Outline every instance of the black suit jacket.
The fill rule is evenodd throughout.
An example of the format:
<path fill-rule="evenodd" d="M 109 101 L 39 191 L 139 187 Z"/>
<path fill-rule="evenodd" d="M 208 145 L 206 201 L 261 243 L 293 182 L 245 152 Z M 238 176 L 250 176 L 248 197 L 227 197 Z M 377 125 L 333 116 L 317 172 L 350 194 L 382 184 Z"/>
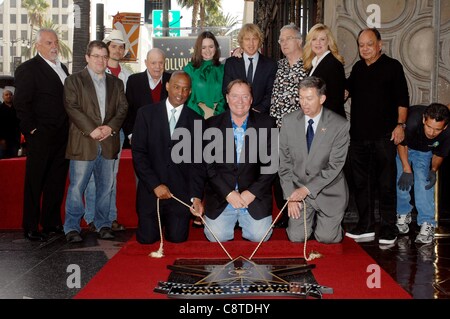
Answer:
<path fill-rule="evenodd" d="M 39 54 L 33 58 L 21 64 L 17 69 L 15 73 L 15 82 L 16 90 L 14 100 L 14 107 L 16 108 L 17 116 L 20 120 L 20 126 L 22 133 L 27 137 L 32 130 L 51 132 L 59 131 L 64 132 L 66 137 L 68 133 L 68 117 L 64 108 L 63 89 L 63 84 L 57 74 Z M 64 71 L 69 74 L 67 69 L 62 63 L 61 65 Z"/>
<path fill-rule="evenodd" d="M 160 102 L 160 101 L 153 101 L 149 85 L 149 81 L 147 71 L 146 69 L 144 72 L 133 74 L 129 76 L 126 87 L 126 95 L 129 107 L 128 108 L 128 113 L 123 125 L 124 132 L 127 136 L 133 132 L 133 128 L 135 123 L 136 115 L 139 108 L 143 106 Z M 166 88 L 166 83 L 169 81 L 171 74 L 164 71 L 162 79 L 161 101 L 167 98 L 168 94 Z"/>
<path fill-rule="evenodd" d="M 217 161 L 207 164 L 207 173 L 208 177 L 205 189 L 205 205 L 206 215 L 212 219 L 216 219 L 222 212 L 228 204 L 225 198 L 229 193 L 235 189 L 237 182 L 239 193 L 248 190 L 257 197 L 249 206 L 248 209 L 251 216 L 258 220 L 266 217 L 272 215 L 272 183 L 275 177 L 276 171 L 272 174 L 261 174 L 261 169 L 271 164 L 263 162 L 259 153 L 261 144 L 267 145 L 267 149 L 270 153 L 271 147 L 271 129 L 276 127 L 274 119 L 265 114 L 260 114 L 250 110 L 245 140 L 243 149 L 245 153 L 241 154 L 240 163 L 236 164 L 236 153 L 233 147 L 233 163 L 227 163 L 226 158 L 231 156 L 226 151 L 226 133 L 227 129 L 231 130 L 231 137 L 234 141 L 230 111 L 228 109 L 226 112 L 208 119 L 206 124 L 208 128 L 217 128 L 221 131 L 223 138 L 223 143 L 217 146 L 213 155 L 217 159 L 222 159 L 222 164 Z M 256 134 L 258 141 L 252 140 L 250 144 L 254 148 L 248 147 L 249 143 L 249 129 L 256 129 Z M 266 128 L 269 133 L 265 136 L 257 129 Z M 252 155 L 256 155 L 256 160 L 252 160 Z M 245 155 L 245 161 L 241 158 Z M 251 154 L 249 150 L 254 150 Z M 275 160 L 278 161 L 278 155 Z"/>
<path fill-rule="evenodd" d="M 161 184 L 165 184 L 176 197 L 188 203 L 192 197 L 203 198 L 204 181 L 206 176 L 206 170 L 201 160 L 193 164 L 194 150 L 193 140 L 194 136 L 194 126 L 201 129 L 198 133 L 203 135 L 204 121 L 202 117 L 185 105 L 176 124 L 176 128 L 185 128 L 191 134 L 191 163 L 175 163 L 172 154 L 172 149 L 176 145 L 180 146 L 177 140 L 171 140 L 166 107 L 166 99 L 156 104 L 142 107 L 138 111 L 133 133 L 132 154 L 135 171 L 139 179 L 137 193 L 137 201 L 146 202 L 145 206 L 153 206 L 148 200 L 157 200 L 153 190 Z"/>
<path fill-rule="evenodd" d="M 265 113 L 269 114 L 269 111 L 271 103 L 271 98 L 273 86 L 277 70 L 277 63 L 272 59 L 259 54 L 259 58 L 253 78 L 252 89 L 252 93 L 253 99 L 252 108 L 255 109 L 261 113 Z M 223 91 L 224 96 L 226 96 L 226 90 L 229 83 L 236 79 L 241 79 L 246 80 L 245 62 L 243 58 L 231 57 L 226 59 L 224 68 Z"/>
<path fill-rule="evenodd" d="M 309 74 L 310 76 L 314 76 L 322 78 L 326 84 L 326 100 L 323 105 L 325 107 L 337 113 L 345 118 L 344 97 L 346 81 L 345 73 L 343 65 L 340 61 L 336 59 L 330 51 L 323 59 L 318 65 L 314 72 Z"/>

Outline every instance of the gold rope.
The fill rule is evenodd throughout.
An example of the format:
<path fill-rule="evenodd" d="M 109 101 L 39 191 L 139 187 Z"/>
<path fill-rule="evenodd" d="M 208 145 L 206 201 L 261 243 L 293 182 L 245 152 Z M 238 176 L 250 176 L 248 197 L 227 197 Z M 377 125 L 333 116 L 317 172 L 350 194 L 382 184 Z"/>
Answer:
<path fill-rule="evenodd" d="M 313 259 L 322 257 L 322 256 L 319 252 L 311 251 L 309 257 L 306 257 L 307 238 L 308 238 L 307 232 L 306 219 L 306 203 L 304 199 L 302 200 L 304 211 L 304 228 L 305 234 L 304 241 L 303 254 L 305 261 L 309 261 Z M 289 202 L 289 200 L 288 199 L 276 217 L 255 249 L 251 255 L 249 259 L 250 260 L 251 260 L 259 248 L 271 229 L 277 221 L 287 206 Z"/>
<path fill-rule="evenodd" d="M 162 225 L 160 217 L 160 208 L 159 203 L 160 199 L 158 197 L 157 200 L 157 212 L 159 228 L 160 236 L 160 246 L 158 250 L 159 251 L 152 252 L 148 255 L 154 258 L 161 258 L 164 256 L 163 251 L 163 240 Z"/>
<path fill-rule="evenodd" d="M 270 226 L 261 240 L 258 244 L 257 246 L 249 258 L 249 260 L 251 260 L 268 234 L 273 227 L 276 222 L 279 218 L 289 202 L 289 200 L 288 199 Z"/>
<path fill-rule="evenodd" d="M 306 204 L 305 200 L 302 200 L 304 213 L 304 229 L 305 233 L 303 255 L 305 260 L 309 261 L 313 259 L 323 257 L 320 253 L 312 251 L 308 257 L 306 257 L 307 236 L 306 215 Z M 160 246 L 158 251 L 149 253 L 152 258 L 161 258 L 164 256 L 163 251 L 163 240 L 162 227 L 160 215 L 159 198 L 157 198 L 157 212 L 159 228 L 161 241 L 160 242 Z M 278 214 L 253 252 L 249 258 L 251 260 L 276 222 L 279 218 L 289 203 L 288 199 Z M 234 260 L 231 256 L 206 222 L 203 218 L 203 216 L 199 216 L 205 226 L 211 233 L 217 242 L 226 254 L 230 260 Z M 172 198 L 188 208 L 191 209 L 191 206 L 182 201 L 172 194 L 171 193 Z"/>
<path fill-rule="evenodd" d="M 218 239 L 217 237 L 212 230 L 205 221 L 202 216 L 198 216 L 201 218 L 202 222 L 212 234 L 216 241 L 221 247 L 227 255 L 230 260 L 234 260 L 233 259 L 229 253 Z M 174 199 L 183 205 L 189 208 L 190 210 L 191 206 L 182 201 L 172 194 L 171 195 L 173 199 Z M 158 208 L 158 221 L 160 224 L 161 241 L 162 243 L 162 240 L 161 225 L 159 217 L 159 205 Z"/>

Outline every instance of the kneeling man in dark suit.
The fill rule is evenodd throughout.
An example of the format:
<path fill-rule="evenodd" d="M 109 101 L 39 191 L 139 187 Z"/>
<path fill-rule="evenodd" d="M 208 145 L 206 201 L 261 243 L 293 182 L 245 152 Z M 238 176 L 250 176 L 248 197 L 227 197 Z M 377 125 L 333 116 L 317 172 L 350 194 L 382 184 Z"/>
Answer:
<path fill-rule="evenodd" d="M 223 140 L 217 138 L 205 147 L 205 155 L 209 149 L 213 149 L 212 158 L 207 165 L 207 171 L 208 177 L 205 189 L 205 201 L 206 221 L 212 232 L 212 234 L 206 226 L 204 232 L 209 241 L 228 241 L 234 239 L 234 228 L 237 221 L 242 229 L 242 237 L 253 242 L 259 242 L 270 227 L 272 220 L 272 185 L 277 169 L 270 169 L 272 164 L 271 139 L 272 128 L 275 128 L 275 120 L 268 115 L 250 111 L 252 100 L 251 87 L 246 81 L 238 79 L 228 83 L 226 98 L 230 109 L 219 115 L 212 117 L 207 120 L 208 131 L 215 127 Z M 271 236 L 271 229 L 265 241 Z M 264 151 L 261 146 L 268 146 Z M 276 157 L 275 163 L 278 164 L 278 158 Z"/>
<path fill-rule="evenodd" d="M 172 194 L 185 203 L 192 203 L 191 212 L 195 209 L 196 214 L 203 214 L 202 197 L 206 172 L 202 160 L 194 161 L 194 127 L 200 130 L 196 133 L 201 135 L 204 124 L 204 119 L 185 105 L 191 91 L 191 80 L 188 74 L 182 71 L 175 71 L 166 85 L 169 97 L 158 103 L 145 106 L 138 109 L 133 131 L 132 154 L 134 167 L 138 178 L 138 182 L 136 204 L 138 216 L 138 226 L 136 237 L 138 242 L 144 244 L 150 244 L 160 240 L 159 225 L 157 211 L 157 199 L 160 199 L 160 214 L 165 240 L 176 243 L 187 241 L 191 216 L 188 208 L 172 198 Z M 180 132 L 188 133 L 192 137 L 190 145 L 192 149 L 184 151 L 190 154 L 188 160 L 180 162 L 176 152 L 171 152 L 178 142 L 173 138 Z"/>

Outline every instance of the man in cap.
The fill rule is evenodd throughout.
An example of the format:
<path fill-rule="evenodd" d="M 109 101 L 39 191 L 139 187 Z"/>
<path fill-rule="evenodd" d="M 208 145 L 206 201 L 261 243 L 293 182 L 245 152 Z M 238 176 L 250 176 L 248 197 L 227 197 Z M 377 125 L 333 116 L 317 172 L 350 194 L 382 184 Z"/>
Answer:
<path fill-rule="evenodd" d="M 105 72 L 113 75 L 122 80 L 125 88 L 130 72 L 119 63 L 126 55 L 129 49 L 129 42 L 122 31 L 115 29 L 102 41 L 107 45 L 109 52 L 109 57 Z M 125 230 L 125 227 L 121 224 L 117 222 L 117 208 L 116 203 L 117 181 L 117 175 L 119 166 L 119 162 L 122 148 L 125 138 L 123 130 L 122 128 L 119 133 L 120 137 L 120 150 L 117 159 L 114 160 L 114 171 L 113 188 L 111 196 L 110 212 L 109 217 L 112 224 L 111 229 L 114 231 L 120 231 Z M 84 218 L 91 231 L 95 231 L 95 227 L 93 223 L 95 211 L 95 187 L 94 176 L 92 175 L 85 192 L 86 205 Z"/>

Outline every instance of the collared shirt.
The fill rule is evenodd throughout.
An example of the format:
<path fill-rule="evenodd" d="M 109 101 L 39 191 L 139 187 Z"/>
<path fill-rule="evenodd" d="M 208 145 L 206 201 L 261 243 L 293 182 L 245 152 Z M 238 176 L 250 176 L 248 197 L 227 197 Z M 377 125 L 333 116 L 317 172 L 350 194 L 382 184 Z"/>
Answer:
<path fill-rule="evenodd" d="M 317 127 L 323 112 L 323 106 L 320 112 L 320 113 L 313 118 L 310 117 L 305 114 L 305 135 L 306 135 L 308 124 L 309 126 L 308 120 L 311 119 L 315 122 L 312 125 L 314 133 L 316 133 Z"/>
<path fill-rule="evenodd" d="M 312 75 L 319 64 L 330 52 L 328 49 L 319 59 L 316 55 L 313 59 L 312 62 L 312 66 L 313 66 L 309 74 Z"/>
<path fill-rule="evenodd" d="M 233 130 L 236 148 L 236 157 L 237 163 L 239 163 L 241 151 L 244 144 L 244 139 L 246 128 L 247 128 L 248 116 L 247 117 L 243 123 L 240 127 L 234 122 L 232 118 L 231 119 Z"/>
<path fill-rule="evenodd" d="M 259 58 L 259 52 L 256 52 L 255 55 L 251 56 L 247 55 L 244 51 L 243 56 L 245 64 L 245 68 L 246 72 L 245 73 L 247 74 L 250 63 L 251 62 L 247 59 L 249 58 L 253 58 L 252 62 L 253 64 L 253 79 L 254 77 L 257 65 Z"/>
<path fill-rule="evenodd" d="M 98 103 L 99 105 L 102 122 L 104 121 L 106 112 L 106 73 L 105 75 L 104 73 L 102 77 L 98 77 L 100 76 L 94 72 L 87 66 L 87 69 L 93 81 Z"/>
<path fill-rule="evenodd" d="M 172 109 L 176 108 L 176 112 L 174 114 L 176 122 L 178 122 L 178 120 L 183 109 L 184 105 L 181 105 L 175 108 L 169 101 L 168 97 L 166 100 L 166 108 L 168 119 L 169 122 L 172 115 Z"/>
<path fill-rule="evenodd" d="M 148 70 L 146 70 L 149 81 L 149 86 L 151 90 L 155 89 L 155 88 L 158 84 L 161 80 L 162 82 L 162 76 L 156 81 L 153 79 Z"/>
<path fill-rule="evenodd" d="M 56 60 L 56 64 L 51 61 L 45 58 L 39 53 L 38 53 L 49 65 L 55 71 L 59 77 L 63 85 L 67 75 L 63 69 L 62 70 L 61 64 L 59 60 Z"/>

